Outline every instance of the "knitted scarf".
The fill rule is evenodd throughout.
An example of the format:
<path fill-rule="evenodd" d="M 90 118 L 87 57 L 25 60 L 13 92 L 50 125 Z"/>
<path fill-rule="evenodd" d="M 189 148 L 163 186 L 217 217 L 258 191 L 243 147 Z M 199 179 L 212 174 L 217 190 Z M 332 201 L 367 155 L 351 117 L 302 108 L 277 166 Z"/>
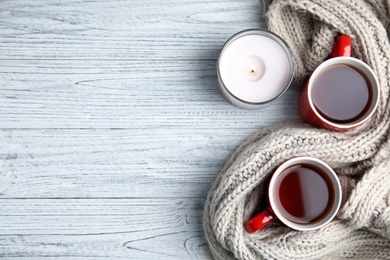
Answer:
<path fill-rule="evenodd" d="M 205 234 L 211 251 L 215 259 L 377 259 L 390 259 L 390 142 L 388 138 L 390 127 L 389 121 L 390 111 L 389 103 L 390 75 L 390 48 L 387 34 L 390 30 L 390 0 L 275 0 L 271 4 L 265 3 L 269 30 L 277 34 L 288 43 L 297 64 L 295 83 L 301 85 L 316 67 L 327 58 L 331 51 L 335 36 L 340 33 L 349 35 L 353 41 L 353 56 L 366 62 L 375 72 L 380 82 L 381 98 L 377 112 L 369 123 L 356 129 L 344 132 L 335 132 L 313 127 L 309 125 L 288 123 L 278 126 L 261 130 L 240 146 L 231 157 L 217 177 L 210 191 L 205 205 L 203 222 Z M 261 185 L 278 165 L 294 156 L 311 156 L 327 162 L 337 173 L 343 188 L 343 202 L 337 217 L 329 224 L 318 230 L 305 232 L 293 230 L 276 221 L 257 232 L 249 234 L 244 230 L 243 224 L 255 210 L 259 201 L 263 200 L 261 193 Z"/>

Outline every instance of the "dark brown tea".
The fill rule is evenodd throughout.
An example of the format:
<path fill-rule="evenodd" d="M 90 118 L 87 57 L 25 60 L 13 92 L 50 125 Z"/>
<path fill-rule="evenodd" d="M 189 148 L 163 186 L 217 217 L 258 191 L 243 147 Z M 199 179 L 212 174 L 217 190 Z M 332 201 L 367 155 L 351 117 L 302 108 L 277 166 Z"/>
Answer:
<path fill-rule="evenodd" d="M 284 217 L 293 222 L 300 224 L 313 224 L 323 219 L 332 210 L 335 193 L 330 177 L 321 169 L 309 164 L 301 164 L 297 165 L 294 165 L 288 168 L 281 173 L 275 183 L 275 200 L 278 206 L 279 211 Z"/>
<path fill-rule="evenodd" d="M 372 97 L 370 82 L 366 76 L 361 72 L 353 67 L 343 64 L 331 66 L 323 70 L 316 78 L 312 90 L 312 101 L 318 112 L 325 118 L 336 123 L 349 123 L 359 119 L 366 113 L 370 105 Z"/>

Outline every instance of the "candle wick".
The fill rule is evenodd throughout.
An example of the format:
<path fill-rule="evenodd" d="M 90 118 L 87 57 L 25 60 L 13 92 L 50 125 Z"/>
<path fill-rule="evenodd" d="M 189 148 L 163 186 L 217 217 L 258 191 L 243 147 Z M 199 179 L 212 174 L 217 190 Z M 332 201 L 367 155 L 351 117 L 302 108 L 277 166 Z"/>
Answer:
<path fill-rule="evenodd" d="M 251 73 L 255 73 L 256 69 L 255 65 L 254 67 L 253 65 L 251 68 Z"/>

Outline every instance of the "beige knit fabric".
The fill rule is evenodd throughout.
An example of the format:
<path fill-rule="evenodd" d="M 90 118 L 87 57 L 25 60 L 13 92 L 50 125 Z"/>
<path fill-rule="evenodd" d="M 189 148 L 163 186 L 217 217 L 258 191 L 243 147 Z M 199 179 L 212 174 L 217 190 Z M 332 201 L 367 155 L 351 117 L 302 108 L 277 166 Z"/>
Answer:
<path fill-rule="evenodd" d="M 272 3 L 268 8 L 267 17 L 269 29 L 283 38 L 291 48 L 297 65 L 296 83 L 301 85 L 307 77 L 330 53 L 335 36 L 340 33 L 352 36 L 354 56 L 364 61 L 371 66 L 377 75 L 381 86 L 381 100 L 377 113 L 367 125 L 354 130 L 340 133 L 319 129 L 308 125 L 287 123 L 283 125 L 261 130 L 239 147 L 217 177 L 208 195 L 204 211 L 204 229 L 212 254 L 217 259 L 390 259 L 390 142 L 388 138 L 390 127 L 389 115 L 390 63 L 390 49 L 388 36 L 390 21 L 390 0 L 279 0 Z M 275 168 L 282 162 L 294 156 L 312 156 L 323 160 L 332 166 L 338 174 L 343 187 L 343 204 L 337 217 L 328 225 L 320 230 L 305 232 L 296 231 L 284 226 L 276 221 L 256 233 L 248 234 L 243 228 L 243 224 L 254 210 L 261 196 L 259 187 Z"/>

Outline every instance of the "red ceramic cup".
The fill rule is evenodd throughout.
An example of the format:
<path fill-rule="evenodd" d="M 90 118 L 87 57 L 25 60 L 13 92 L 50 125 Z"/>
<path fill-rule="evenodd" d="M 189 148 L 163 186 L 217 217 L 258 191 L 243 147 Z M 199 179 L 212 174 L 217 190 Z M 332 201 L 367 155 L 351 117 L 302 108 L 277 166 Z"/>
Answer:
<path fill-rule="evenodd" d="M 345 35 L 337 36 L 337 38 L 330 58 L 317 67 L 306 83 L 300 98 L 298 109 L 300 115 L 303 121 L 319 127 L 337 131 L 342 131 L 352 129 L 365 123 L 370 119 L 375 112 L 379 103 L 380 89 L 378 80 L 374 72 L 366 63 L 351 56 L 352 43 L 351 38 Z"/>
<path fill-rule="evenodd" d="M 318 159 L 310 157 L 296 157 L 285 162 L 276 169 L 272 176 L 268 185 L 267 193 L 268 199 L 268 207 L 264 211 L 245 222 L 244 226 L 247 232 L 252 233 L 259 230 L 276 219 L 293 229 L 301 231 L 306 231 L 321 228 L 332 220 L 340 208 L 342 194 L 339 180 L 332 168 L 322 161 Z"/>

